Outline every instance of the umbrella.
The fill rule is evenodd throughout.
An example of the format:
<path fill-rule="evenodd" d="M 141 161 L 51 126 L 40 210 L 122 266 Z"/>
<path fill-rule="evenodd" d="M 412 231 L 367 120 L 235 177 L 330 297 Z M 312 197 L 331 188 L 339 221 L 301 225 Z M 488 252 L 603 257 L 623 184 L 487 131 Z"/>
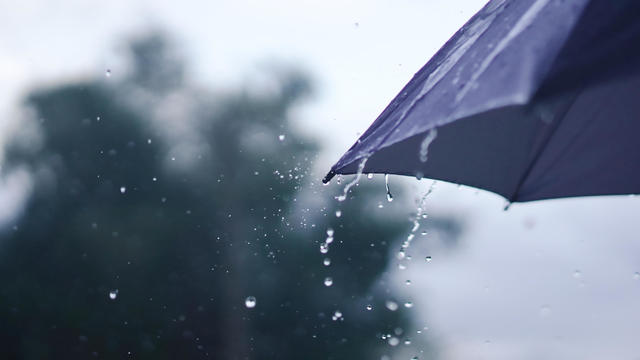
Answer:
<path fill-rule="evenodd" d="M 397 174 L 438 179 L 485 189 L 501 195 L 511 202 L 522 202 L 550 198 L 615 194 L 634 194 L 640 192 L 640 0 L 492 0 L 466 23 L 406 85 L 369 128 L 332 168 L 322 182 L 328 182 L 335 174 L 374 173 Z"/>

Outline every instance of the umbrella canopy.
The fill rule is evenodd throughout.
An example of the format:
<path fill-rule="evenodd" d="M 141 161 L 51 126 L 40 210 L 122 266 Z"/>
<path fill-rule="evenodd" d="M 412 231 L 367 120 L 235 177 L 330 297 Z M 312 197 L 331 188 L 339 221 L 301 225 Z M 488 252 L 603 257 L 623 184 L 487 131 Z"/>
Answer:
<path fill-rule="evenodd" d="M 511 202 L 575 196 L 640 193 L 640 0 L 493 0 L 470 19 L 408 83 L 369 128 L 332 168 L 323 181 L 327 182 L 337 174 L 353 174 L 357 172 L 398 174 L 439 179 L 485 189 L 498 193 Z"/>

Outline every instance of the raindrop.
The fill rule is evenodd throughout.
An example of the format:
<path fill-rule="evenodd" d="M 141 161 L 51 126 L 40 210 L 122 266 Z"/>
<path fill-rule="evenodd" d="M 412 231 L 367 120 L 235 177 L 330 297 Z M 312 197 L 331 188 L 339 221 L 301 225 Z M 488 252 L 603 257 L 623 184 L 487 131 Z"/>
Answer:
<path fill-rule="evenodd" d="M 550 315 L 551 311 L 551 307 L 548 305 L 544 305 L 540 307 L 539 312 L 540 316 L 541 316 L 545 317 Z"/>
<path fill-rule="evenodd" d="M 369 173 L 367 176 L 368 179 L 372 179 L 373 177 L 373 173 Z"/>
<path fill-rule="evenodd" d="M 410 359 L 412 360 L 419 360 L 418 356 L 415 356 Z"/>
<path fill-rule="evenodd" d="M 366 310 L 370 311 L 374 308 L 373 307 L 371 304 L 367 304 L 366 306 Z"/>
<path fill-rule="evenodd" d="M 359 180 L 363 172 L 366 163 L 368 159 L 367 157 L 364 157 L 359 164 L 355 178 L 344 187 L 343 194 L 336 197 L 335 197 L 338 201 L 342 202 L 342 201 L 346 200 L 348 192 L 352 186 L 353 186 L 358 183 Z"/>
<path fill-rule="evenodd" d="M 333 281 L 331 277 L 326 277 L 324 280 L 324 285 L 327 287 L 329 287 L 333 285 Z"/>
<path fill-rule="evenodd" d="M 385 206 L 381 203 L 379 203 L 378 206 L 378 208 L 382 208 Z"/>
<path fill-rule="evenodd" d="M 405 270 L 407 268 L 406 265 L 405 265 L 401 263 L 398 264 L 398 269 L 401 270 Z"/>
<path fill-rule="evenodd" d="M 331 259 L 327 257 L 328 258 L 324 258 L 323 262 L 324 266 L 329 266 L 331 263 Z"/>
<path fill-rule="evenodd" d="M 328 236 L 325 241 L 326 244 L 329 244 L 333 242 L 334 240 L 335 239 L 331 236 Z"/>
<path fill-rule="evenodd" d="M 126 187 L 122 186 L 121 188 L 120 186 L 120 191 L 123 195 L 126 191 Z"/>
<path fill-rule="evenodd" d="M 342 315 L 341 311 L 337 310 L 336 310 L 333 315 L 332 317 L 333 321 L 337 321 L 337 320 L 342 318 L 343 315 Z"/>
<path fill-rule="evenodd" d="M 407 286 L 411 285 L 411 280 L 406 280 L 405 283 Z"/>
<path fill-rule="evenodd" d="M 391 311 L 395 311 L 398 309 L 398 305 L 396 302 L 389 300 L 387 300 L 385 304 L 386 308 Z"/>
<path fill-rule="evenodd" d="M 576 278 L 580 278 L 582 274 L 580 270 L 575 270 L 573 274 L 573 277 Z"/>
<path fill-rule="evenodd" d="M 117 298 L 119 291 L 118 289 L 114 289 L 109 292 L 109 299 L 114 300 Z"/>
<path fill-rule="evenodd" d="M 323 242 L 323 243 L 320 244 L 320 251 L 322 254 L 326 254 L 328 252 L 329 248 L 327 244 Z"/>
<path fill-rule="evenodd" d="M 341 210 L 337 210 L 335 213 L 336 217 L 340 218 L 342 214 Z"/>
<path fill-rule="evenodd" d="M 413 303 L 411 302 L 407 302 L 404 304 L 405 308 L 411 308 L 413 307 Z"/>
<path fill-rule="evenodd" d="M 399 261 L 400 260 L 404 259 L 406 254 L 405 253 L 404 249 L 400 249 L 396 255 L 396 257 Z"/>
<path fill-rule="evenodd" d="M 396 337 L 390 337 L 388 340 L 388 344 L 392 346 L 397 346 L 399 343 L 400 342 L 398 338 Z"/>
<path fill-rule="evenodd" d="M 405 338 L 404 344 L 407 345 L 411 345 L 411 340 L 407 338 L 406 340 Z"/>
<path fill-rule="evenodd" d="M 285 136 L 284 134 L 280 134 L 278 137 L 278 140 L 282 142 L 283 141 L 285 140 Z"/>
<path fill-rule="evenodd" d="M 334 230 L 332 228 L 328 228 L 326 231 L 326 234 L 331 237 L 334 235 Z"/>
<path fill-rule="evenodd" d="M 147 138 L 147 144 L 151 144 L 152 142 L 153 141 L 149 138 L 148 140 Z"/>
<path fill-rule="evenodd" d="M 158 178 L 154 177 L 153 176 L 152 181 L 156 182 L 154 181 L 157 181 L 157 179 Z"/>
<path fill-rule="evenodd" d="M 431 262 L 432 258 L 431 256 L 426 256 L 425 261 L 427 262 Z"/>
<path fill-rule="evenodd" d="M 106 69 L 105 74 L 106 77 L 111 77 L 112 73 L 110 69 Z"/>
<path fill-rule="evenodd" d="M 633 279 L 636 280 L 640 280 L 640 272 L 635 272 L 633 275 Z"/>
<path fill-rule="evenodd" d="M 248 296 L 245 300 L 245 306 L 250 309 L 255 307 L 257 302 L 256 298 L 253 296 Z"/>
<path fill-rule="evenodd" d="M 420 145 L 419 154 L 419 158 L 422 163 L 426 162 L 428 157 L 427 158 L 429 147 L 433 141 L 434 141 L 437 136 L 437 129 L 433 127 L 427 134 L 423 140 Z"/>
<path fill-rule="evenodd" d="M 385 174 L 385 182 L 387 201 L 389 202 L 393 201 L 393 196 L 390 191 L 389 182 L 389 175 L 387 174 Z"/>

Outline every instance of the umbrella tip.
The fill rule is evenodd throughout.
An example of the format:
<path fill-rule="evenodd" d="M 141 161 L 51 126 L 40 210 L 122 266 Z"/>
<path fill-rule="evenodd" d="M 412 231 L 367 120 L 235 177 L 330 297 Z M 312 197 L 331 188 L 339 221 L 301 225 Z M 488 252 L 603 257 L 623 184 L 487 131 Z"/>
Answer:
<path fill-rule="evenodd" d="M 322 182 L 323 184 L 327 184 L 336 174 L 336 173 L 332 168 L 325 176 L 322 180 Z"/>

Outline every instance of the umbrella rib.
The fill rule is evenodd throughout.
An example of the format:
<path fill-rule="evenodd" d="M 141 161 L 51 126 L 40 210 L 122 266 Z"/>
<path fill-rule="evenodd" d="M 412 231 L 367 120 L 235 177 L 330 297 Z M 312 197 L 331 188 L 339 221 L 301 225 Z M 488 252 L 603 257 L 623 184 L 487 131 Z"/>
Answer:
<path fill-rule="evenodd" d="M 522 186 L 541 157 L 544 150 L 556 133 L 561 121 L 567 113 L 573 106 L 579 95 L 582 91 L 579 91 L 571 95 L 573 96 L 563 111 L 562 110 L 561 116 L 557 116 L 558 120 L 553 122 L 554 123 L 553 127 L 548 135 L 539 146 L 537 152 L 527 167 L 523 174 L 519 180 L 513 193 L 508 200 L 511 201 L 517 201 L 516 198 L 518 195 Z"/>

